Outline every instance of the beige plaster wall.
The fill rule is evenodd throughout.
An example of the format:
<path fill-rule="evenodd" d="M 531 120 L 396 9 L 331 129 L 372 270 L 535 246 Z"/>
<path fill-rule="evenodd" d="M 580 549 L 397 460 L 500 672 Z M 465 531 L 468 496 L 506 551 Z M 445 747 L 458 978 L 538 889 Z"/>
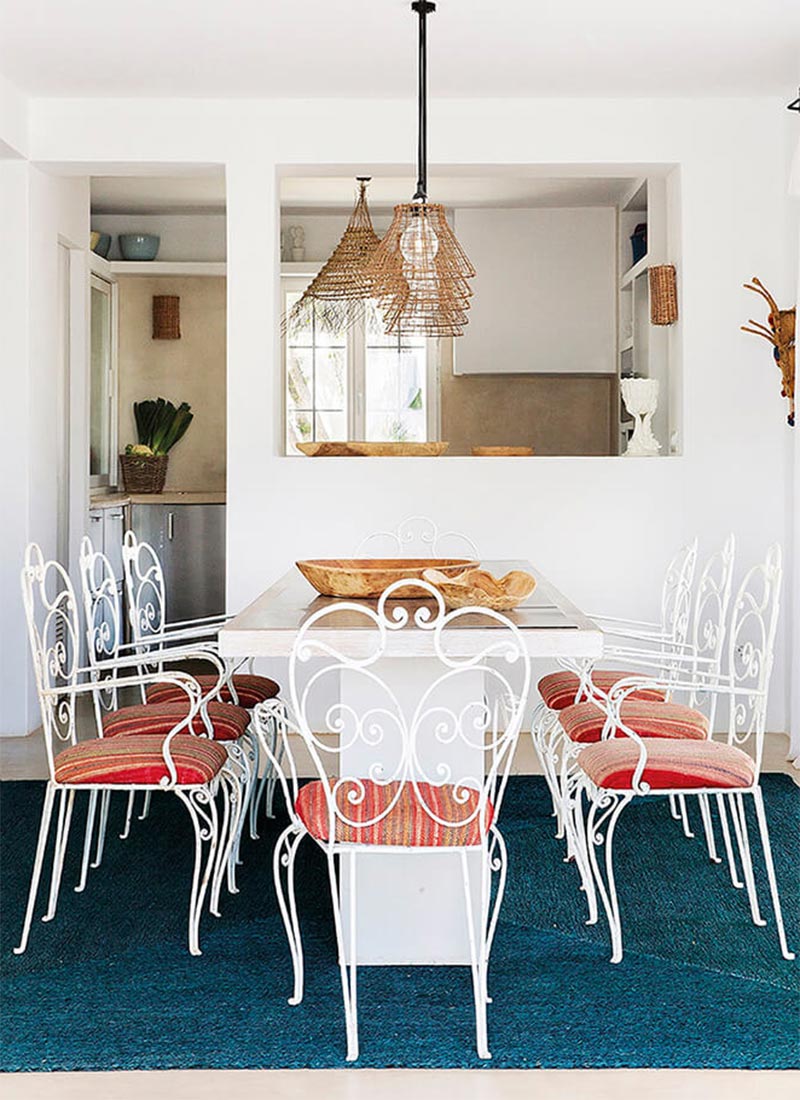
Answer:
<path fill-rule="evenodd" d="M 195 418 L 181 441 L 170 452 L 166 490 L 219 491 L 226 488 L 226 279 L 221 277 L 134 277 L 119 278 L 119 444 L 122 451 L 127 443 L 136 441 L 133 402 L 161 396 L 174 402 L 188 401 Z M 152 340 L 152 297 L 161 294 L 180 296 L 181 340 Z"/>
<path fill-rule="evenodd" d="M 470 455 L 472 446 L 513 445 L 532 446 L 536 455 L 608 455 L 614 453 L 615 409 L 618 382 L 615 375 L 597 374 L 535 373 L 453 375 L 450 355 L 442 355 L 440 382 L 441 439 L 449 441 L 448 455 Z"/>

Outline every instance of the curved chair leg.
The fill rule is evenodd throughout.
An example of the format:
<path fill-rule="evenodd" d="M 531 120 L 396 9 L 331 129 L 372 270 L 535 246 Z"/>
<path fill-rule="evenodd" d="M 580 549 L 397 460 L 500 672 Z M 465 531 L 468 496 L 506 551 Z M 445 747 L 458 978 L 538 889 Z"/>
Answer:
<path fill-rule="evenodd" d="M 224 769 L 220 774 L 219 788 L 222 793 L 222 819 L 219 825 L 219 840 L 213 869 L 209 908 L 212 915 L 219 917 L 221 915 L 219 906 L 222 881 L 227 867 L 230 876 L 231 851 L 235 840 L 241 804 L 241 788 L 236 775 L 231 771 Z M 231 892 L 238 892 L 235 887 Z M 230 889 L 230 878 L 228 884 Z"/>
<path fill-rule="evenodd" d="M 474 914 L 469 868 L 468 852 L 462 848 L 460 852 L 466 916 L 470 953 L 476 1025 L 476 1047 L 479 1058 L 490 1059 L 491 1054 L 488 1048 L 487 1019 L 487 1005 L 486 954 L 483 928 L 478 939 Z M 486 852 L 479 853 L 484 863 L 486 859 Z"/>
<path fill-rule="evenodd" d="M 738 889 L 742 889 L 744 884 L 739 878 L 737 871 L 731 838 L 726 807 L 725 798 L 723 794 L 719 793 L 715 795 L 729 870 L 731 881 L 733 886 Z"/>
<path fill-rule="evenodd" d="M 247 804 L 247 809 L 249 821 L 249 835 L 252 840 L 260 839 L 257 827 L 257 811 L 262 788 L 259 775 L 261 767 L 261 755 L 259 741 L 255 735 L 251 741 L 252 751 L 250 763 L 251 764 L 252 778 L 248 791 Z"/>
<path fill-rule="evenodd" d="M 621 962 L 623 954 L 621 925 L 613 864 L 613 838 L 618 818 L 632 796 L 604 789 L 592 798 L 587 820 L 587 843 L 592 869 L 607 917 L 611 934 L 612 948 L 611 963 Z M 597 858 L 597 847 L 605 845 L 605 878 Z"/>
<path fill-rule="evenodd" d="M 47 911 L 41 919 L 45 922 L 49 922 L 55 917 L 63 870 L 64 860 L 67 847 L 75 795 L 75 789 L 62 789 L 60 801 L 55 847 L 51 877 L 51 884 Z"/>
<path fill-rule="evenodd" d="M 572 850 L 581 881 L 580 889 L 585 893 L 588 910 L 586 925 L 597 924 L 598 916 L 597 894 L 594 875 L 591 866 L 583 802 L 584 798 L 584 790 L 576 774 L 565 777 L 566 783 L 564 805 L 564 817 L 571 840 Z"/>
<path fill-rule="evenodd" d="M 237 893 L 236 876 L 236 867 L 242 864 L 240 856 L 241 839 L 247 816 L 248 804 L 252 794 L 256 778 L 253 768 L 252 756 L 249 750 L 251 744 L 247 742 L 243 745 L 239 743 L 231 746 L 229 751 L 237 770 L 237 780 L 239 787 L 239 802 L 235 821 L 232 825 L 233 829 L 233 841 L 227 863 L 228 877 L 228 889 L 230 893 Z"/>
<path fill-rule="evenodd" d="M 676 797 L 673 793 L 668 796 L 668 802 L 670 814 L 674 820 L 679 821 L 682 819 L 677 805 Z"/>
<path fill-rule="evenodd" d="M 92 869 L 98 868 L 102 861 L 103 856 L 109 809 L 111 791 L 105 788 L 100 795 L 100 816 L 98 828 L 97 844 L 95 853 L 95 857 L 91 864 Z"/>
<path fill-rule="evenodd" d="M 721 859 L 717 853 L 716 844 L 710 810 L 708 795 L 704 794 L 699 794 L 698 798 L 708 853 L 710 861 L 716 863 L 721 863 Z"/>
<path fill-rule="evenodd" d="M 215 799 L 209 787 L 185 790 L 178 788 L 175 792 L 184 803 L 189 811 L 195 835 L 195 857 L 189 907 L 189 928 L 188 932 L 189 950 L 192 955 L 200 955 L 199 936 L 199 927 L 205 894 L 211 876 L 218 839 L 218 821 Z M 203 843 L 209 841 L 209 851 L 203 868 Z"/>
<path fill-rule="evenodd" d="M 789 950 L 786 938 L 781 906 L 774 866 L 769 835 L 761 789 L 757 786 L 753 792 L 753 796 L 759 828 L 765 864 L 770 887 L 771 896 L 782 956 L 788 960 L 795 959 L 795 953 Z"/>
<path fill-rule="evenodd" d="M 507 875 L 507 851 L 504 839 L 498 829 L 493 828 L 491 833 L 492 841 L 488 855 L 490 871 L 495 871 L 499 872 L 498 884 L 491 910 L 486 941 L 486 951 L 487 965 L 490 956 L 505 890 Z"/>
<path fill-rule="evenodd" d="M 96 809 L 98 798 L 98 791 L 95 789 L 90 792 L 85 829 L 80 879 L 78 883 L 74 888 L 74 892 L 84 892 L 87 881 Z"/>
<path fill-rule="evenodd" d="M 289 1005 L 297 1005 L 303 1000 L 304 960 L 295 896 L 294 865 L 296 851 L 305 833 L 298 831 L 294 824 L 290 824 L 281 834 L 275 846 L 273 856 L 273 875 L 279 908 L 285 928 L 293 966 L 293 991 L 288 1000 Z M 281 879 L 281 868 L 285 868 L 287 875 L 287 889 L 285 895 Z"/>
<path fill-rule="evenodd" d="M 748 829 L 741 795 L 731 794 L 729 798 L 729 804 L 740 855 L 753 923 L 758 926 L 764 926 L 766 922 L 760 913 L 750 851 Z"/>
<path fill-rule="evenodd" d="M 693 839 L 695 835 L 691 828 L 689 823 L 686 799 L 682 793 L 677 796 L 680 819 L 682 823 L 683 831 L 686 838 Z"/>
<path fill-rule="evenodd" d="M 350 963 L 349 968 L 346 959 L 340 900 L 333 853 L 329 852 L 327 856 L 329 880 L 333 910 L 341 979 L 346 1026 L 347 1046 L 346 1061 L 358 1060 L 359 1052 L 356 991 L 357 985 L 356 944 L 356 876 L 355 853 L 351 853 L 349 895 L 350 922 L 349 929 Z"/>
<path fill-rule="evenodd" d="M 39 832 L 26 909 L 20 941 L 18 945 L 13 949 L 15 954 L 21 954 L 25 952 L 27 946 L 46 847 L 56 789 L 52 784 L 48 782 L 45 793 Z"/>
<path fill-rule="evenodd" d="M 146 790 L 144 796 L 142 810 L 138 817 L 138 820 L 142 821 L 147 819 L 149 815 L 151 805 L 152 791 Z"/>
<path fill-rule="evenodd" d="M 131 824 L 134 806 L 135 794 L 135 790 L 129 791 L 124 828 L 120 835 L 120 839 L 124 840 L 128 838 L 130 834 Z"/>

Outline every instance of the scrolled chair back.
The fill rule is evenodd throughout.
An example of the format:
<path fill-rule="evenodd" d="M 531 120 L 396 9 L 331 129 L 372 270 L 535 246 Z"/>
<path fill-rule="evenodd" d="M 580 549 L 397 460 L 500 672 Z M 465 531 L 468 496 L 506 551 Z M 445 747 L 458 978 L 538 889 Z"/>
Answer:
<path fill-rule="evenodd" d="M 719 676 L 725 651 L 725 643 L 735 558 L 735 536 L 731 532 L 721 548 L 712 555 L 705 564 L 697 585 L 692 616 L 691 650 L 692 665 L 691 669 L 693 681 L 700 686 L 705 680 L 715 681 Z M 716 694 L 707 692 L 699 687 L 690 694 L 689 706 L 702 707 L 708 700 L 710 709 L 710 728 L 713 728 Z"/>
<path fill-rule="evenodd" d="M 122 639 L 122 611 L 119 591 L 111 563 L 105 554 L 95 549 L 89 536 L 84 536 L 80 544 L 79 565 L 86 631 L 89 666 L 96 668 L 100 663 L 112 661 L 118 657 Z M 118 709 L 118 694 L 116 686 L 94 694 L 95 706 L 105 711 Z"/>
<path fill-rule="evenodd" d="M 768 550 L 765 560 L 750 569 L 743 579 L 733 601 L 727 648 L 727 675 L 730 685 L 730 704 L 728 734 L 729 743 L 741 746 L 752 740 L 751 751 L 760 772 L 767 713 L 768 692 L 774 661 L 774 652 L 779 614 L 782 573 L 782 553 L 780 545 L 774 544 Z"/>
<path fill-rule="evenodd" d="M 38 544 L 32 542 L 26 549 L 21 577 L 21 586 L 33 666 L 42 719 L 50 776 L 54 777 L 54 759 L 59 741 L 62 747 L 76 742 L 76 696 L 70 693 L 55 695 L 54 691 L 75 686 L 78 682 L 80 661 L 80 633 L 78 605 L 71 581 L 65 569 L 55 560 L 46 561 Z"/>
<path fill-rule="evenodd" d="M 496 823 L 530 688 L 530 662 L 519 630 L 506 617 L 482 607 L 446 612 L 440 593 L 426 582 L 403 580 L 388 587 L 376 605 L 338 601 L 311 615 L 298 633 L 289 663 L 289 705 L 265 704 L 255 712 L 259 728 L 266 733 L 271 722 L 278 726 L 274 763 L 284 762 L 279 771 L 289 812 L 295 819 L 299 782 L 288 733 L 298 732 L 319 782 L 313 787 L 326 823 L 322 836 L 324 843 L 378 843 L 398 847 L 484 843 Z M 420 695 L 411 696 L 404 688 L 403 664 L 390 659 L 409 652 L 407 632 L 422 631 L 424 639 L 415 639 L 414 655 L 423 650 L 430 675 Z M 395 592 L 412 584 L 419 589 L 419 600 L 393 600 Z"/>
<path fill-rule="evenodd" d="M 151 545 L 138 539 L 132 530 L 127 530 L 124 536 L 122 552 L 129 620 L 133 642 L 141 644 L 146 643 L 149 636 L 160 633 L 166 624 L 166 592 L 163 571 L 158 554 Z"/>
<path fill-rule="evenodd" d="M 463 557 L 473 560 L 479 560 L 478 549 L 473 540 L 462 533 L 449 530 L 440 532 L 435 522 L 427 517 L 416 515 L 405 518 L 395 529 L 372 532 L 360 541 L 354 552 L 355 558 L 372 557 L 426 558 Z"/>
<path fill-rule="evenodd" d="M 698 541 L 696 537 L 692 542 L 679 550 L 668 565 L 662 586 L 661 607 L 662 629 L 673 646 L 682 646 L 687 640 L 690 625 L 692 608 L 692 587 L 697 563 Z"/>
<path fill-rule="evenodd" d="M 726 669 L 717 669 L 717 675 L 699 676 L 702 686 L 692 689 L 700 697 L 710 694 L 728 703 L 729 713 L 727 740 L 729 744 L 740 747 L 749 742 L 748 750 L 755 760 L 755 778 L 760 774 L 766 721 L 769 684 L 774 661 L 774 649 L 777 630 L 782 572 L 782 552 L 778 544 L 769 547 L 764 561 L 751 568 L 744 577 L 730 606 L 727 634 Z M 639 757 L 632 779 L 632 787 L 638 793 L 647 793 L 647 784 L 642 781 L 647 762 L 647 743 L 624 722 L 621 711 L 622 702 L 630 692 L 645 686 L 659 687 L 658 679 L 629 678 L 620 682 L 612 689 L 607 719 L 602 736 L 611 736 L 618 730 L 638 744 Z"/>

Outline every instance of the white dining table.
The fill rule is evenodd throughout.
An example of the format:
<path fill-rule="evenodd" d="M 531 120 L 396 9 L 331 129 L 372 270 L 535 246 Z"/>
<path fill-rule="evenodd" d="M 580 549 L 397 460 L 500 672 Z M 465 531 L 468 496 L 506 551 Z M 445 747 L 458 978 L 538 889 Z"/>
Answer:
<path fill-rule="evenodd" d="M 470 955 L 459 860 L 417 850 L 407 855 L 371 854 L 359 861 L 356 895 L 357 917 L 357 960 L 360 965 L 467 965 Z M 529 561 L 484 561 L 481 566 L 498 576 L 512 569 L 522 569 L 535 575 L 537 586 L 521 606 L 505 614 L 518 627 L 531 660 L 583 662 L 597 659 L 602 654 L 603 632 L 543 576 Z M 311 614 L 338 601 L 318 595 L 295 566 L 219 631 L 220 655 L 232 658 L 289 658 L 299 629 Z M 380 675 L 390 686 L 408 715 L 430 682 L 434 654 L 432 633 L 411 625 L 391 635 L 391 647 L 381 659 Z M 324 619 L 331 644 L 348 657 L 361 657 L 370 650 L 366 618 L 344 609 Z M 466 617 L 447 643 L 450 655 L 466 657 L 483 651 L 495 630 L 484 617 Z M 364 775 L 375 760 L 364 756 L 370 749 L 361 742 L 340 756 L 340 775 Z M 358 714 L 365 701 L 356 697 L 363 681 L 344 672 L 339 683 L 340 700 L 350 703 Z M 460 677 L 454 707 L 484 696 L 481 674 L 476 671 L 474 682 Z M 473 756 L 477 751 L 462 744 L 452 749 L 458 758 L 447 761 L 464 774 L 476 774 Z M 345 873 L 342 880 L 342 898 L 345 920 L 349 893 Z M 418 601 L 403 601 L 411 611 Z M 530 699 L 530 713 L 537 699 Z M 399 872 L 398 859 L 405 864 Z"/>

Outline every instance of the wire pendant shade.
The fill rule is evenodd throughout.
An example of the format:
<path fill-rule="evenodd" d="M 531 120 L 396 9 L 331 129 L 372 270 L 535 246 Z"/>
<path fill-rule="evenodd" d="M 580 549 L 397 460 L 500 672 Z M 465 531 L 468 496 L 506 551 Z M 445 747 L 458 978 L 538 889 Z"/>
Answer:
<path fill-rule="evenodd" d="M 393 221 L 373 257 L 368 269 L 372 284 L 372 295 L 378 300 L 386 332 L 431 337 L 460 336 L 463 332 L 473 291 L 468 281 L 477 274 L 449 225 L 442 205 L 425 202 L 413 202 L 395 206 Z"/>
<path fill-rule="evenodd" d="M 340 331 L 354 322 L 361 312 L 361 303 L 372 295 L 371 282 L 367 275 L 367 268 L 380 242 L 374 230 L 366 199 L 367 178 L 360 178 L 359 183 L 359 194 L 343 236 L 322 268 L 290 311 L 283 319 L 282 330 L 301 328 L 310 323 L 313 302 L 316 320 L 333 331 Z"/>

